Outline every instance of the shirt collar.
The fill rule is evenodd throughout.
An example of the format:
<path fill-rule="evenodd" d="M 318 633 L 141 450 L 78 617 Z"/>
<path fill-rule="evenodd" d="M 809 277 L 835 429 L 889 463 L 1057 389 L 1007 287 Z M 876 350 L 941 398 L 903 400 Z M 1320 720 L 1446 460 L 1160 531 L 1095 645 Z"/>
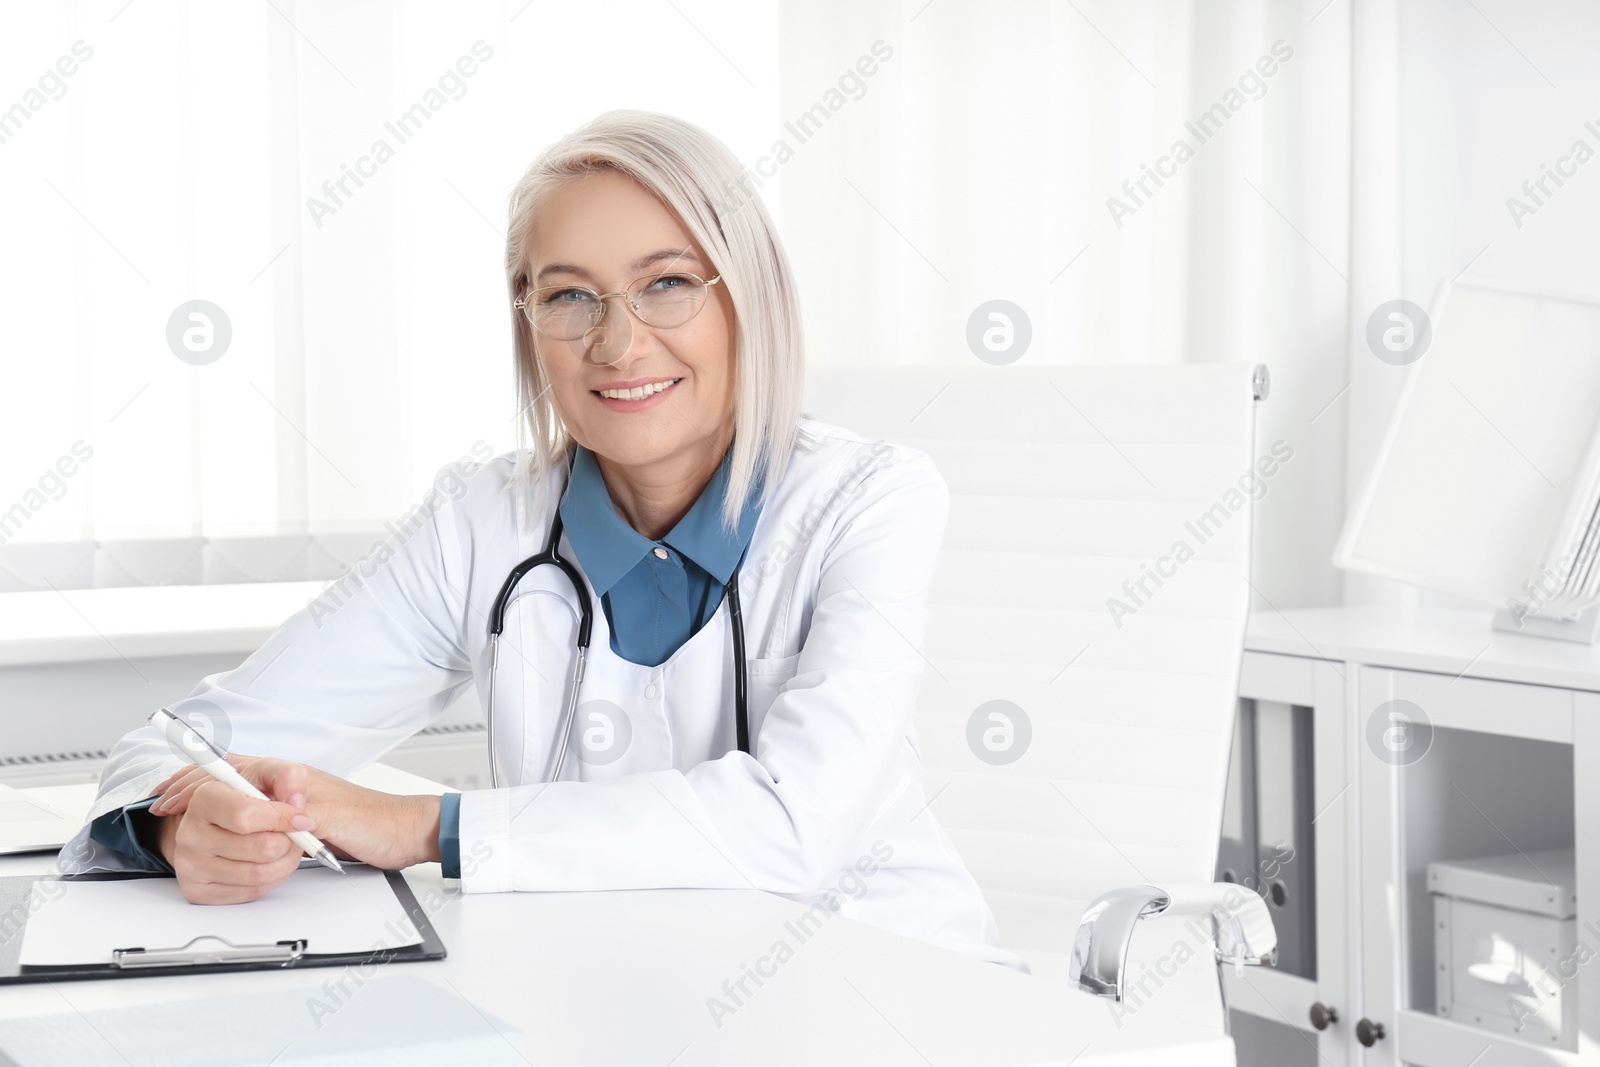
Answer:
<path fill-rule="evenodd" d="M 657 545 L 631 527 L 614 508 L 595 456 L 582 445 L 575 445 L 576 455 L 570 481 L 559 510 L 570 541 L 596 594 L 604 595 Z M 731 477 L 731 448 L 692 507 L 660 541 L 685 556 L 725 585 L 749 543 L 761 508 L 760 497 L 762 481 L 760 473 L 742 511 L 735 531 L 729 535 L 722 527 L 720 510 Z"/>
<path fill-rule="evenodd" d="M 731 535 L 723 529 L 721 511 L 731 476 L 732 444 L 712 478 L 692 507 L 663 539 L 668 545 L 691 559 L 720 583 L 728 581 L 750 541 L 761 507 L 762 479 L 760 469 Z"/>

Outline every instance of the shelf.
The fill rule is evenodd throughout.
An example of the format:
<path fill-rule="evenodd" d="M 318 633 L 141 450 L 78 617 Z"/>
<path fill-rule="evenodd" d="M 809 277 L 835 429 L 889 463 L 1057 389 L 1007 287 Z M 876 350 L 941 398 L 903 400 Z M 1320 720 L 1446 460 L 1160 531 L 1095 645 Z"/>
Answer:
<path fill-rule="evenodd" d="M 1223 967 L 1223 983 L 1229 1010 L 1242 1011 L 1261 1018 L 1303 1029 L 1306 1021 L 1301 1005 L 1319 1000 L 1317 982 L 1277 971 L 1270 967 L 1246 967 L 1243 976 L 1236 976 L 1231 967 Z"/>
<path fill-rule="evenodd" d="M 1400 1012 L 1398 1050 L 1400 1060 L 1418 1067 L 1459 1067 L 1470 1062 L 1482 1067 L 1582 1067 L 1584 1061 L 1577 1053 L 1541 1047 L 1512 1038 L 1477 1029 L 1414 1010 Z"/>
<path fill-rule="evenodd" d="M 1412 670 L 1593 691 L 1600 691 L 1600 647 L 1492 630 L 1492 609 L 1452 609 L 1373 605 L 1252 612 L 1245 647 L 1253 651 Z"/>
<path fill-rule="evenodd" d="M 1358 675 L 1364 692 L 1382 694 L 1383 701 L 1406 701 L 1421 709 L 1433 729 L 1445 728 L 1569 745 L 1573 742 L 1574 694 L 1568 689 L 1470 677 L 1454 677 L 1441 673 L 1381 668 L 1361 668 Z"/>

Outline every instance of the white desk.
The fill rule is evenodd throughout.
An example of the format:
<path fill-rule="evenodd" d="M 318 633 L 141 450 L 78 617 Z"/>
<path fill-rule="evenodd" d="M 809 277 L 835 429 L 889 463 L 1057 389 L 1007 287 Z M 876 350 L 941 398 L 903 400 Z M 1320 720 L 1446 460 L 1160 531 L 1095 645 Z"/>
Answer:
<path fill-rule="evenodd" d="M 1175 982 L 1118 1025 L 1108 1002 L 840 917 L 831 918 L 803 944 L 784 926 L 808 910 L 783 898 L 752 891 L 669 890 L 628 892 L 461 895 L 458 882 L 442 880 L 437 863 L 404 872 L 450 953 L 446 960 L 391 965 L 454 990 L 478 1007 L 521 1029 L 530 1063 L 600 1065 L 816 1064 L 1067 1065 L 1081 1067 L 1232 1066 L 1233 1044 L 1221 1035 L 1213 981 L 1185 989 Z M 153 977 L 0 987 L 0 1020 L 269 989 L 304 988 L 309 995 L 342 971 L 336 967 L 187 977 Z M 782 939 L 795 950 L 736 1011 L 718 1024 L 706 1003 Z M 0 876 L 46 871 L 53 855 L 0 857 Z"/>

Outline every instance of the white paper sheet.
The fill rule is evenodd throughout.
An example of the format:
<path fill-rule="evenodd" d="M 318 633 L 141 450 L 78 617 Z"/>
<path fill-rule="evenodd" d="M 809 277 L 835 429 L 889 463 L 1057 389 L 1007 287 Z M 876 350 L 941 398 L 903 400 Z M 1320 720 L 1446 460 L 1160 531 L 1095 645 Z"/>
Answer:
<path fill-rule="evenodd" d="M 419 944 L 422 939 L 380 869 L 362 866 L 347 867 L 345 875 L 320 866 L 298 869 L 285 883 L 257 901 L 227 905 L 194 905 L 185 900 L 176 878 L 148 878 L 74 882 L 36 881 L 19 961 L 22 966 L 109 964 L 115 948 L 175 948 L 205 934 L 223 938 L 236 945 L 256 945 L 305 938 L 307 954 L 360 952 Z M 196 947 L 217 947 L 208 942 Z"/>

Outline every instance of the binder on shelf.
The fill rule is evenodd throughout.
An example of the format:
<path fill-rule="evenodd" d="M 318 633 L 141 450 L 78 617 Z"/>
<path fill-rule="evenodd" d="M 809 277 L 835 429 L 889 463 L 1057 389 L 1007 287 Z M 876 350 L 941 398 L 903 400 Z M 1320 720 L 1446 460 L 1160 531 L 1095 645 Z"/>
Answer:
<path fill-rule="evenodd" d="M 379 945 L 363 951 L 318 953 L 307 938 L 287 938 L 270 943 L 236 944 L 216 935 L 202 935 L 176 946 L 130 944 L 113 950 L 107 963 L 59 965 L 22 965 L 21 948 L 35 882 L 114 881 L 172 877 L 152 872 L 105 872 L 68 876 L 36 875 L 0 877 L 0 912 L 15 926 L 0 943 L 0 986 L 43 981 L 82 980 L 176 974 L 224 973 L 234 971 L 412 962 L 446 958 L 446 948 L 400 871 L 385 871 L 383 876 L 421 940 L 416 944 L 394 947 Z"/>
<path fill-rule="evenodd" d="M 1496 614 L 1494 629 L 1593 644 L 1600 642 L 1600 556 L 1600 425 L 1596 426 L 1536 572 L 1527 579 L 1516 597 Z"/>

